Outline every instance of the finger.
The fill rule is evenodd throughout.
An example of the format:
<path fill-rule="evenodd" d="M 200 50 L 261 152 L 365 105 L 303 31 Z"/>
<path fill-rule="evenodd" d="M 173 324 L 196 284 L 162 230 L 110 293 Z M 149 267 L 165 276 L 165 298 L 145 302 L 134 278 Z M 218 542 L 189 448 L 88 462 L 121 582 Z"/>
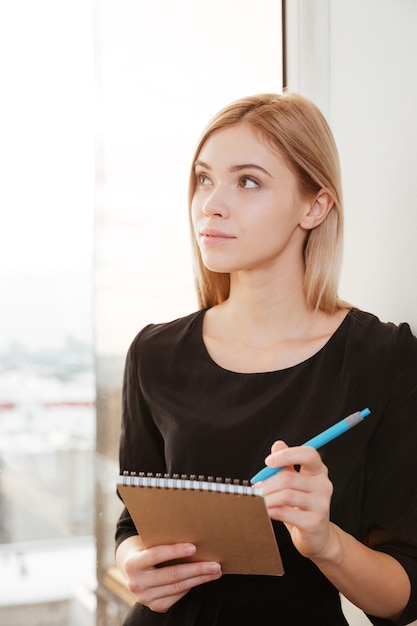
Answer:
<path fill-rule="evenodd" d="M 307 446 L 299 446 L 297 447 L 286 447 L 276 451 L 271 452 L 271 454 L 266 457 L 265 462 L 266 465 L 273 468 L 286 467 L 290 467 L 298 465 L 302 467 L 306 471 L 313 473 L 321 471 L 323 467 L 323 463 L 319 454 L 314 448 Z"/>
<path fill-rule="evenodd" d="M 148 592 L 142 599 L 138 598 L 141 603 L 144 604 L 154 611 L 161 612 L 165 612 L 180 599 L 186 595 L 192 588 L 215 580 L 221 577 L 222 573 L 218 564 L 212 564 L 213 568 L 216 567 L 217 573 L 203 574 L 177 581 L 165 586 L 151 589 Z"/>
<path fill-rule="evenodd" d="M 318 483 L 321 479 L 321 475 L 314 475 L 307 473 L 301 473 L 294 471 L 292 467 L 290 467 L 267 480 L 262 483 L 262 487 L 265 497 L 268 497 L 272 494 L 276 494 L 280 493 L 283 498 L 285 490 L 295 490 L 303 492 L 310 492 L 320 488 Z M 323 473 L 323 480 L 327 478 Z"/>
<path fill-rule="evenodd" d="M 281 450 L 288 448 L 287 444 L 283 441 L 282 440 L 278 440 L 274 442 L 271 448 L 271 453 L 279 452 Z"/>
<path fill-rule="evenodd" d="M 313 535 L 319 532 L 323 523 L 328 523 L 328 519 L 317 512 L 307 511 L 292 507 L 280 507 L 269 511 L 272 519 L 275 519 L 289 526 L 296 528 L 301 533 Z"/>
<path fill-rule="evenodd" d="M 214 562 L 198 562 L 196 563 L 167 566 L 157 570 L 159 587 L 157 591 L 161 595 L 174 595 L 188 591 L 195 586 L 214 579 L 220 577 L 221 573 L 221 568 L 219 564 Z M 151 576 L 150 572 L 148 575 Z"/>
<path fill-rule="evenodd" d="M 155 610 L 168 610 L 161 607 L 165 606 L 169 606 L 183 596 L 193 587 L 216 579 L 221 576 L 221 569 L 219 563 L 201 562 L 174 565 L 143 571 L 134 581 L 130 581 L 130 589 L 141 603 L 146 605 Z"/>
<path fill-rule="evenodd" d="M 149 548 L 136 554 L 137 563 L 140 569 L 145 569 L 152 568 L 164 563 L 174 560 L 187 558 L 194 555 L 196 551 L 196 546 L 189 543 L 180 543 L 178 544 L 162 545 Z"/>
<path fill-rule="evenodd" d="M 163 587 L 171 593 L 178 593 L 188 589 L 194 586 L 193 581 L 197 579 L 206 578 L 210 579 L 211 577 L 221 575 L 221 568 L 219 563 L 213 562 L 195 562 L 182 564 L 168 565 L 152 570 L 148 570 L 147 576 L 154 581 L 157 581 L 158 586 Z"/>
<path fill-rule="evenodd" d="M 265 495 L 265 499 L 268 510 L 283 508 L 295 508 L 301 511 L 322 512 L 327 513 L 329 509 L 332 490 L 331 483 L 322 485 L 315 491 L 302 491 L 294 489 L 283 489 L 278 491 L 274 491 L 269 494 Z"/>

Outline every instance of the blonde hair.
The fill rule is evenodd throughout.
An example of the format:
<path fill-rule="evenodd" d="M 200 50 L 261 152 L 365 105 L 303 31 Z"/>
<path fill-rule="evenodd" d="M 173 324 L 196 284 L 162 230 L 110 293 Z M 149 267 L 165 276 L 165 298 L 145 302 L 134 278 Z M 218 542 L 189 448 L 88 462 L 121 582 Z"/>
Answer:
<path fill-rule="evenodd" d="M 216 131 L 244 122 L 250 125 L 276 150 L 282 155 L 297 177 L 301 194 L 314 196 L 322 189 L 326 189 L 334 200 L 334 204 L 324 221 L 308 233 L 304 249 L 305 274 L 304 281 L 304 292 L 309 308 L 331 313 L 347 305 L 339 300 L 337 293 L 341 266 L 343 242 L 343 214 L 341 180 L 339 158 L 333 135 L 322 113 L 311 101 L 297 94 L 285 93 L 281 94 L 262 94 L 243 98 L 225 107 L 210 121 L 199 142 L 194 156 L 189 188 L 189 201 L 190 211 L 196 184 L 194 164 L 205 142 Z M 211 307 L 227 299 L 230 291 L 230 274 L 211 272 L 204 266 L 196 239 L 193 235 L 194 270 L 198 301 L 201 308 Z"/>

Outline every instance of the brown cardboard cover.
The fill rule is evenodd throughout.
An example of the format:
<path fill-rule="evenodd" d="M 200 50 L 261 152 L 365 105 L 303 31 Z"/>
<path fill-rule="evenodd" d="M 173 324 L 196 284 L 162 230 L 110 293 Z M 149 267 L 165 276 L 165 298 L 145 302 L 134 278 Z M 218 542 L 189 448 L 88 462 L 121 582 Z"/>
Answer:
<path fill-rule="evenodd" d="M 268 515 L 263 495 L 246 495 L 194 489 L 164 488 L 145 486 L 136 486 L 119 481 L 118 490 L 133 520 L 146 548 L 158 545 L 186 542 L 194 543 L 197 548 L 196 554 L 185 560 L 200 561 L 214 561 L 220 563 L 224 574 L 243 574 L 280 575 L 284 573 L 281 559 L 270 519 Z"/>

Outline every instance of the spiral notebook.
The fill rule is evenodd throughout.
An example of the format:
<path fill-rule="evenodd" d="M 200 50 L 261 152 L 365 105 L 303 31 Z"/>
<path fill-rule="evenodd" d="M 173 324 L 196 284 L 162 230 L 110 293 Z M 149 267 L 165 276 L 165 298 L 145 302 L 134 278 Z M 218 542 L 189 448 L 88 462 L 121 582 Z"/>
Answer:
<path fill-rule="evenodd" d="M 215 561 L 221 563 L 223 574 L 249 574 L 281 576 L 284 572 L 282 562 L 270 519 L 268 515 L 262 489 L 235 482 L 182 476 L 139 475 L 126 473 L 119 476 L 117 489 L 129 512 L 146 548 L 158 545 L 182 542 L 191 542 L 197 546 L 196 553 L 183 561 Z"/>

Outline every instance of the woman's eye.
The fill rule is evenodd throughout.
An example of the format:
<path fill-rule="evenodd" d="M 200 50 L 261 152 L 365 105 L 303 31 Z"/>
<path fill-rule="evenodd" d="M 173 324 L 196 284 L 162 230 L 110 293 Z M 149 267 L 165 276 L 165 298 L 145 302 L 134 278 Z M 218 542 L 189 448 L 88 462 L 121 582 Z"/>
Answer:
<path fill-rule="evenodd" d="M 260 186 L 259 185 L 257 181 L 252 178 L 247 176 L 242 176 L 239 181 L 238 186 L 243 188 L 246 189 L 256 188 Z"/>
<path fill-rule="evenodd" d="M 211 181 L 209 177 L 205 174 L 196 174 L 196 178 L 197 184 L 204 186 L 207 185 L 211 184 Z"/>

